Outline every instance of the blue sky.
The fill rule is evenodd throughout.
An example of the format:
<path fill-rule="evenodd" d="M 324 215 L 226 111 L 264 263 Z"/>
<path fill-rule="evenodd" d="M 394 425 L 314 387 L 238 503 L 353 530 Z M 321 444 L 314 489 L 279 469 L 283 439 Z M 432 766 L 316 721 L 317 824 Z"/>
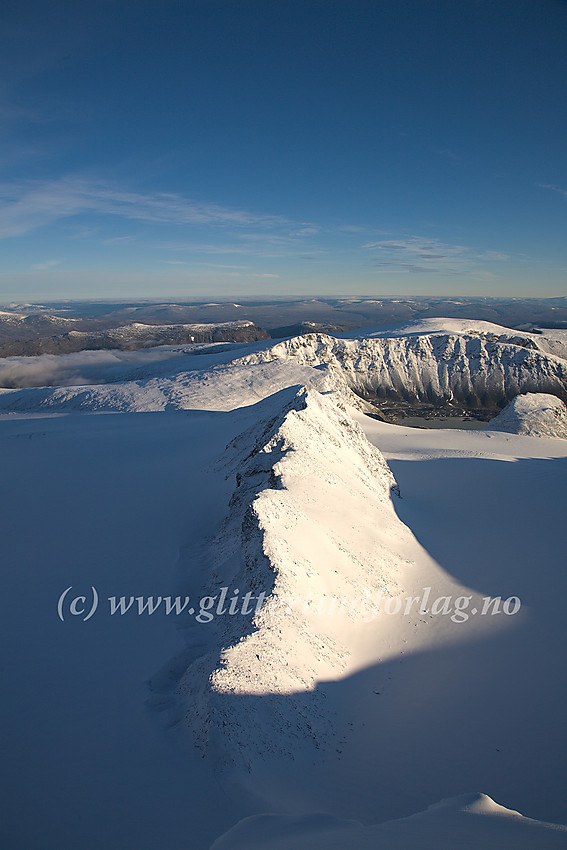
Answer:
<path fill-rule="evenodd" d="M 0 24 L 0 300 L 101 297 L 182 298 L 224 296 L 456 294 L 553 296 L 567 293 L 567 2 L 558 0 L 202 0 L 3 0 Z"/>

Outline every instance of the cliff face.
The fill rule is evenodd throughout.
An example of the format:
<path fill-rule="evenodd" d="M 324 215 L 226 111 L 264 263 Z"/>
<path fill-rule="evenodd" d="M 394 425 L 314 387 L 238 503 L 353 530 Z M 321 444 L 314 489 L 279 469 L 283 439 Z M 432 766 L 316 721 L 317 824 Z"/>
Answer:
<path fill-rule="evenodd" d="M 463 335 L 452 334 L 422 335 L 377 339 L 343 340 L 320 334 L 312 334 L 282 342 L 270 349 L 246 358 L 249 363 L 278 359 L 295 358 L 299 363 L 315 367 L 326 365 L 341 372 L 351 389 L 383 398 L 437 402 L 455 400 L 472 407 L 493 407 L 510 400 L 520 393 L 533 392 L 550 393 L 567 400 L 567 360 L 526 345 L 524 340 L 519 338 L 514 342 L 502 341 L 487 334 Z"/>

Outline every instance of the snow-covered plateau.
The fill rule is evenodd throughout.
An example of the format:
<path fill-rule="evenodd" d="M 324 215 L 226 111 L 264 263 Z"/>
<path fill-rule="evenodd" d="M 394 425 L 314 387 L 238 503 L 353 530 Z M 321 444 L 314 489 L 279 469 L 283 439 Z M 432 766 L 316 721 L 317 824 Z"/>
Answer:
<path fill-rule="evenodd" d="M 93 352 L 0 360 L 0 377 L 22 387 L 0 391 L 2 611 L 4 684 L 11 715 L 3 730 L 4 786 L 3 843 L 14 850 L 90 848 L 152 850 L 303 850 L 307 848 L 472 848 L 530 850 L 567 847 L 565 773 L 567 676 L 565 662 L 567 447 L 565 421 L 567 332 L 519 333 L 483 322 L 441 319 L 404 327 L 335 337 L 315 333 L 278 342 L 159 347 L 143 352 Z M 369 396 L 461 403 L 503 410 L 482 431 L 400 427 L 367 416 Z"/>

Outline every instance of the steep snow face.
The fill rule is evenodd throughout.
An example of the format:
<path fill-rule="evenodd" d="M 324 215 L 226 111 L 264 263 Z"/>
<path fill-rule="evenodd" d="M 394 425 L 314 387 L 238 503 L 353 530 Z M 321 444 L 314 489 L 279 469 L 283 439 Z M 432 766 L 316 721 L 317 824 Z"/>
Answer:
<path fill-rule="evenodd" d="M 328 815 L 309 815 L 297 817 L 281 815 L 262 815 L 246 818 L 213 844 L 212 850 L 343 850 L 348 847 L 364 850 L 375 850 L 382 847 L 392 850 L 460 850 L 502 850 L 505 846 L 518 850 L 559 850 L 567 844 L 567 826 L 546 823 L 525 817 L 496 803 L 485 794 L 471 793 L 444 800 L 423 812 L 398 820 L 367 827 L 353 821 L 345 820 Z"/>
<path fill-rule="evenodd" d="M 498 416 L 490 421 L 490 430 L 503 431 L 515 434 L 521 434 L 529 436 L 558 438 L 567 439 L 567 408 L 564 402 L 555 396 L 543 393 L 529 393 L 515 397 Z"/>
<path fill-rule="evenodd" d="M 312 367 L 329 366 L 343 375 L 351 388 L 358 392 L 371 392 L 383 397 L 430 401 L 456 400 L 472 407 L 494 406 L 522 392 L 551 392 L 567 400 L 567 361 L 525 346 L 494 340 L 479 334 L 474 336 L 448 334 L 408 336 L 381 339 L 341 340 L 320 334 L 312 334 L 282 342 L 270 349 L 242 359 L 241 363 L 253 363 L 292 358 Z"/>

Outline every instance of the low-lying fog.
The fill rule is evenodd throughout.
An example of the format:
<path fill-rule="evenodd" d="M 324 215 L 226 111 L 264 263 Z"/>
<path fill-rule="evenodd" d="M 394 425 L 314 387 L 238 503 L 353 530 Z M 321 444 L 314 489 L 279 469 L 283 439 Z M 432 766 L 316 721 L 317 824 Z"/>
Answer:
<path fill-rule="evenodd" d="M 177 357 L 187 353 L 187 347 L 176 347 L 165 346 L 142 350 L 127 351 L 113 350 L 90 350 L 67 354 L 57 355 L 45 354 L 33 357 L 12 357 L 0 359 L 0 388 L 11 389 L 39 387 L 76 386 L 86 384 L 99 384 L 126 380 L 131 377 L 134 370 L 142 366 Z"/>

